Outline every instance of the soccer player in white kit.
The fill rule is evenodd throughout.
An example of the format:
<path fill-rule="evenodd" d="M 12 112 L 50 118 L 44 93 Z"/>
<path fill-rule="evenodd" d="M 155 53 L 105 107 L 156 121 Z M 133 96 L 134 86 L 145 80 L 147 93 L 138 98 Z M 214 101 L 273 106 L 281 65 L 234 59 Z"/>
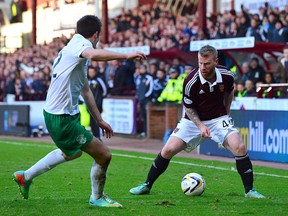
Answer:
<path fill-rule="evenodd" d="M 201 48 L 198 53 L 198 67 L 191 71 L 184 81 L 183 88 L 183 102 L 185 109 L 185 115 L 178 124 L 165 145 L 154 161 L 150 169 L 145 182 L 129 190 L 131 194 L 136 195 L 149 194 L 153 184 L 158 178 L 167 168 L 171 158 L 182 150 L 191 151 L 194 149 L 206 139 L 211 139 L 224 147 L 233 153 L 235 157 L 237 170 L 241 177 L 245 191 L 244 196 L 254 198 L 264 198 L 264 196 L 256 191 L 253 186 L 253 172 L 252 165 L 246 147 L 241 138 L 239 131 L 234 127 L 233 122 L 230 116 L 230 107 L 233 97 L 234 79 L 234 75 L 228 68 L 218 65 L 218 52 L 214 47 L 207 45 Z"/>
<path fill-rule="evenodd" d="M 122 205 L 108 197 L 104 192 L 104 186 L 106 179 L 106 172 L 111 159 L 111 154 L 107 146 L 104 145 L 102 141 L 95 137 L 80 124 L 80 118 L 78 104 L 79 95 L 81 94 L 91 114 L 102 130 L 103 134 L 108 138 L 114 135 L 113 130 L 110 125 L 103 120 L 98 110 L 87 80 L 87 68 L 90 60 L 95 61 L 123 60 L 137 59 L 142 60 L 147 58 L 143 53 L 136 52 L 128 54 L 123 54 L 95 48 L 98 42 L 99 42 L 102 24 L 98 17 L 91 15 L 86 15 L 77 21 L 77 32 L 70 41 L 59 53 L 53 64 L 53 72 L 43 112 L 46 125 L 50 135 L 58 148 L 48 154 L 28 169 L 15 172 L 12 176 L 18 185 L 21 193 L 24 199 L 28 199 L 30 185 L 34 178 L 50 170 L 60 164 L 77 158 L 81 156 L 83 151 L 90 155 L 94 160 L 91 170 L 90 175 L 92 190 L 89 202 L 91 206 L 106 207 L 122 207 Z"/>

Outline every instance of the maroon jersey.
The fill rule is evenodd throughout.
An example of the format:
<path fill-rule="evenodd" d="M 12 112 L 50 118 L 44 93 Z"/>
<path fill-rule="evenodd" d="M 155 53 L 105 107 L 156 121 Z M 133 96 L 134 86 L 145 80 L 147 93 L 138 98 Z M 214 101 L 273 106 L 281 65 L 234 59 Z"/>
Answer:
<path fill-rule="evenodd" d="M 227 114 L 224 102 L 224 94 L 226 93 L 230 94 L 234 87 L 234 74 L 227 68 L 223 66 L 217 66 L 215 70 L 216 72 L 216 80 L 213 84 L 204 79 L 200 72 L 199 68 L 195 68 L 186 78 L 183 85 L 183 103 L 185 107 L 195 109 L 198 113 L 200 120 L 210 120 Z M 189 119 L 187 115 L 185 113 L 185 118 Z"/>

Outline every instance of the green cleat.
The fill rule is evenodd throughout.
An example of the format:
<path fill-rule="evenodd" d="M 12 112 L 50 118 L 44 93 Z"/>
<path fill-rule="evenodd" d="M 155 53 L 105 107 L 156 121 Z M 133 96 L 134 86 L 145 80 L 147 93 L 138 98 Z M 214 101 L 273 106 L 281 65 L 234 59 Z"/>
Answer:
<path fill-rule="evenodd" d="M 245 197 L 248 198 L 255 198 L 262 199 L 266 197 L 256 191 L 255 189 L 251 189 L 248 193 L 245 193 Z"/>
<path fill-rule="evenodd" d="M 33 181 L 25 180 L 24 171 L 18 171 L 13 174 L 13 179 L 18 185 L 21 196 L 22 194 L 23 199 L 28 199 L 29 195 L 29 188 L 32 182 Z"/>
<path fill-rule="evenodd" d="M 129 190 L 130 193 L 134 195 L 141 195 L 148 194 L 150 193 L 150 189 L 147 187 L 147 183 L 142 183 L 144 184 L 141 184 L 138 186 Z"/>
<path fill-rule="evenodd" d="M 90 196 L 89 203 L 91 206 L 104 207 L 116 207 L 121 208 L 122 206 L 121 204 L 115 201 L 114 201 L 106 195 L 104 195 L 98 199 L 95 200 L 91 197 L 93 196 Z"/>

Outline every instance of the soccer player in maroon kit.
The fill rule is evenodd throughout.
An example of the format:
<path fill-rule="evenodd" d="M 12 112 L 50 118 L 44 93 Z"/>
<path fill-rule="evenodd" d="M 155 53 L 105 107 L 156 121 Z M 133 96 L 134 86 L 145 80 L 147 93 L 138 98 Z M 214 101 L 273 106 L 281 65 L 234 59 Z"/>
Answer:
<path fill-rule="evenodd" d="M 244 196 L 252 198 L 266 198 L 256 191 L 253 186 L 253 171 L 251 162 L 245 145 L 238 130 L 233 124 L 232 118 L 229 116 L 230 112 L 230 107 L 234 94 L 233 90 L 234 86 L 234 75 L 228 68 L 218 65 L 218 53 L 216 49 L 210 45 L 206 45 L 201 48 L 198 53 L 198 67 L 191 72 L 184 81 L 183 88 L 183 102 L 185 110 L 185 115 L 178 124 L 165 145 L 154 161 L 150 169 L 145 182 L 137 187 L 130 189 L 131 194 L 136 195 L 149 194 L 153 184 L 157 179 L 167 168 L 172 157 L 183 150 L 190 151 L 194 149 L 206 139 L 211 139 L 232 152 L 235 157 L 237 170 L 241 177 L 245 191 Z"/>

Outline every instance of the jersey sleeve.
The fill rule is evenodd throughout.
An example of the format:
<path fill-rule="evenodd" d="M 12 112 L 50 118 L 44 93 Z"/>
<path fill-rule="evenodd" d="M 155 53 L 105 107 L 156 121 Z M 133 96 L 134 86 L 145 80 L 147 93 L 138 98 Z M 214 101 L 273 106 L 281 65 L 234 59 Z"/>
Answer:
<path fill-rule="evenodd" d="M 73 38 L 74 40 L 70 46 L 70 49 L 74 56 L 78 58 L 80 58 L 81 55 L 84 50 L 89 47 L 93 47 L 91 42 L 80 35 L 75 35 L 75 38 Z"/>
<path fill-rule="evenodd" d="M 234 84 L 235 80 L 236 76 L 235 78 L 234 72 L 233 74 L 230 70 L 229 72 L 231 73 L 231 76 L 228 76 L 228 81 L 229 85 L 227 91 L 229 93 L 234 90 Z"/>
<path fill-rule="evenodd" d="M 191 72 L 184 80 L 183 85 L 183 105 L 187 108 L 194 108 L 194 100 L 196 99 L 194 94 L 193 93 L 193 89 L 195 88 L 195 84 L 197 80 L 197 78 L 196 74 Z"/>

